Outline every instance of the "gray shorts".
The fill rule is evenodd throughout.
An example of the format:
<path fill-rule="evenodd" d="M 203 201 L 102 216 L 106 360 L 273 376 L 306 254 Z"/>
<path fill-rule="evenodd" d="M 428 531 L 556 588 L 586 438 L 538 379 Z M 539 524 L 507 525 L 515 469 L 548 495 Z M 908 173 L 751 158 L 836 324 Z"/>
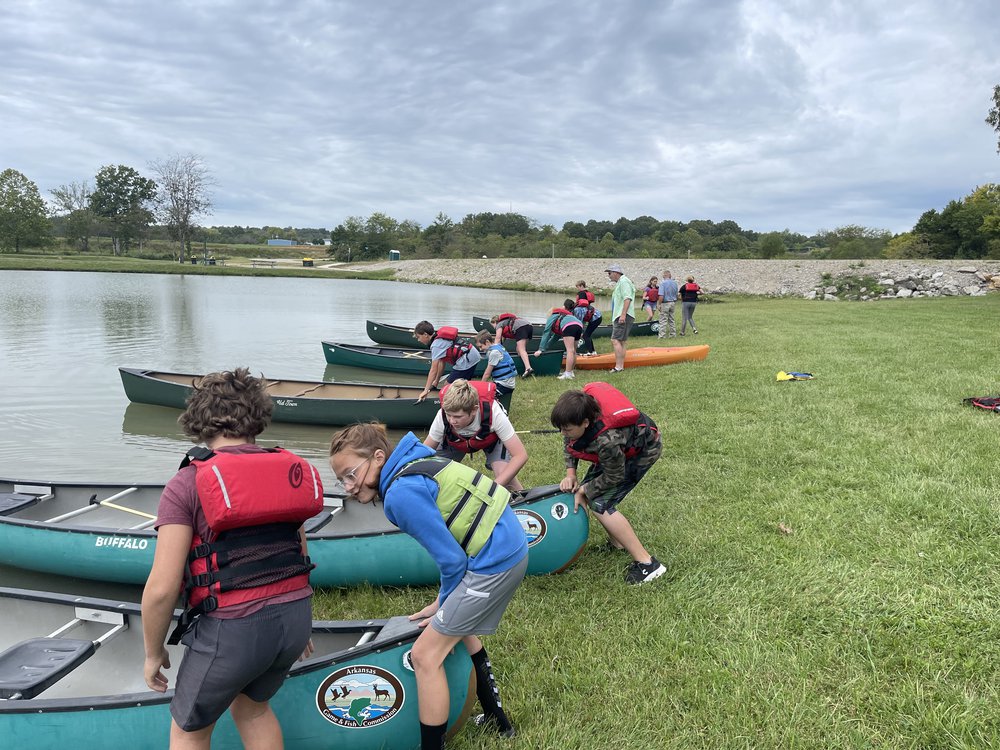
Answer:
<path fill-rule="evenodd" d="M 502 441 L 498 440 L 489 450 L 484 451 L 485 461 L 486 468 L 492 471 L 494 461 L 509 462 L 510 455 Z M 467 454 L 445 444 L 435 452 L 437 456 L 447 458 L 457 462 L 461 462 Z"/>
<path fill-rule="evenodd" d="M 611 340 L 627 341 L 631 327 L 634 322 L 634 317 L 627 314 L 625 323 L 619 323 L 619 317 L 615 317 L 612 326 Z"/>
<path fill-rule="evenodd" d="M 267 702 L 280 688 L 290 668 L 301 655 L 312 632 L 311 596 L 296 601 L 266 606 L 249 616 L 235 619 L 223 619 L 201 616 L 183 638 L 182 643 L 187 646 L 177 676 L 174 696 L 170 705 L 171 715 L 182 729 L 189 732 L 198 730 L 215 723 L 241 692 L 256 702 Z"/>
<path fill-rule="evenodd" d="M 492 575 L 483 575 L 467 571 L 461 582 L 440 607 L 432 619 L 431 626 L 438 632 L 447 636 L 492 635 L 497 631 L 502 615 L 525 575 L 528 564 L 527 554 L 516 565 L 505 571 Z"/>

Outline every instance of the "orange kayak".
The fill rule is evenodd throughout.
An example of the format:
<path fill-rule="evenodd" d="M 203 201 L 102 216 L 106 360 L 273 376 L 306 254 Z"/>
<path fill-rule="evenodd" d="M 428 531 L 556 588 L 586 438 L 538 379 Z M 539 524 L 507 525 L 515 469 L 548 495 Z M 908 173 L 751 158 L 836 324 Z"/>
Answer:
<path fill-rule="evenodd" d="M 680 347 L 644 347 L 627 350 L 624 364 L 626 368 L 644 366 L 667 365 L 682 362 L 705 360 L 711 348 L 707 345 Z M 609 369 L 615 367 L 615 358 L 613 353 L 585 357 L 578 354 L 576 360 L 576 369 L 583 370 L 590 370 Z"/>

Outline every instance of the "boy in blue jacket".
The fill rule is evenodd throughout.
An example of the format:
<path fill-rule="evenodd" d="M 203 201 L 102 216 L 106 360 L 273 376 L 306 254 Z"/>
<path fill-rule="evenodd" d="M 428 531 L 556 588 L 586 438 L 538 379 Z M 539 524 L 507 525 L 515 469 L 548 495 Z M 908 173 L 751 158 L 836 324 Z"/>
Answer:
<path fill-rule="evenodd" d="M 501 501 L 510 497 L 506 490 L 466 465 L 435 457 L 434 450 L 422 444 L 413 433 L 407 433 L 393 450 L 381 423 L 359 423 L 334 434 L 330 450 L 330 466 L 348 491 L 364 504 L 381 497 L 387 519 L 417 540 L 431 555 L 440 569 L 440 592 L 436 600 L 409 618 L 420 621 L 424 630 L 414 643 L 411 656 L 417 683 L 422 749 L 443 749 L 450 701 L 443 661 L 459 641 L 463 641 L 471 657 L 477 675 L 477 696 L 485 713 L 475 719 L 476 724 L 489 726 L 505 737 L 514 737 L 515 731 L 502 708 L 488 656 L 478 636 L 496 633 L 503 613 L 527 570 L 527 541 L 520 524 L 507 502 L 484 503 L 487 494 Z M 469 484 L 475 485 L 471 502 L 461 502 Z"/>

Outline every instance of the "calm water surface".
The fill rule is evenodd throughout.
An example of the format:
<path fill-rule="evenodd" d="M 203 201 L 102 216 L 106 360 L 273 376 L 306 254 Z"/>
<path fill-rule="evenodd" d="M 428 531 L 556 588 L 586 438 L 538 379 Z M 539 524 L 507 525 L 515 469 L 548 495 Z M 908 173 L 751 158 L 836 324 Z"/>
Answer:
<path fill-rule="evenodd" d="M 199 373 L 245 365 L 271 378 L 422 382 L 422 378 L 326 365 L 321 340 L 367 343 L 365 319 L 410 326 L 422 319 L 471 331 L 471 315 L 513 310 L 533 319 L 542 319 L 558 301 L 553 295 L 360 280 L 0 271 L 0 476 L 19 479 L 108 482 L 166 482 L 191 444 L 178 429 L 176 410 L 127 402 L 117 368 L 125 366 Z M 324 459 L 333 428 L 278 424 L 263 434 L 261 442 L 282 445 L 314 461 L 331 487 L 334 479 Z M 0 566 L 0 578 L 21 585 L 68 591 L 80 590 L 73 579 L 16 575 Z M 120 586 L 88 591 L 98 595 L 121 594 Z"/>

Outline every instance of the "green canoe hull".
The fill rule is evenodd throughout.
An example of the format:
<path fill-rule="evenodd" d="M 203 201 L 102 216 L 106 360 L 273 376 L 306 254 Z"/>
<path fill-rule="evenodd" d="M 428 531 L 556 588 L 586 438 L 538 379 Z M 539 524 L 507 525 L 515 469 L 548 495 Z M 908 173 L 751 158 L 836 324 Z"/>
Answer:
<path fill-rule="evenodd" d="M 78 578 L 144 585 L 152 566 L 157 536 L 152 529 L 128 528 L 155 513 L 162 485 L 138 485 L 115 504 L 131 509 L 129 514 L 113 507 L 94 507 L 77 518 L 55 523 L 51 520 L 68 510 L 86 507 L 92 495 L 101 500 L 117 496 L 126 485 L 74 485 L 45 482 L 20 483 L 0 478 L 0 494 L 24 491 L 25 486 L 52 493 L 24 510 L 0 515 L 0 564 Z M 423 547 L 387 521 L 379 508 L 327 495 L 330 505 L 341 505 L 315 532 L 306 524 L 310 558 L 316 565 L 309 578 L 318 587 L 369 585 L 431 585 L 440 581 L 437 566 Z M 557 573 L 571 564 L 582 551 L 589 533 L 586 513 L 573 513 L 573 494 L 561 492 L 556 484 L 529 490 L 511 503 L 529 540 L 529 575 Z"/>
<path fill-rule="evenodd" d="M 366 325 L 367 334 L 372 341 L 381 346 L 390 347 L 428 349 L 429 347 L 421 344 L 412 337 L 412 329 L 396 325 L 367 320 Z M 528 352 L 533 352 L 539 344 L 542 330 L 540 328 L 536 333 L 536 337 L 529 343 Z M 510 352 L 516 352 L 516 342 L 511 339 L 506 339 L 502 342 L 506 350 Z M 459 337 L 475 341 L 478 331 L 458 332 Z M 548 348 L 553 350 L 564 351 L 562 340 L 557 338 Z"/>
<path fill-rule="evenodd" d="M 659 321 L 655 319 L 651 321 L 633 323 L 629 336 L 642 336 L 657 335 L 659 328 Z M 478 316 L 473 316 L 473 326 L 477 332 L 484 330 L 494 333 L 495 329 L 489 318 Z M 607 338 L 611 337 L 612 327 L 611 323 L 597 326 L 591 338 Z M 545 323 L 531 323 L 535 331 L 539 336 L 544 329 Z"/>
<path fill-rule="evenodd" d="M 428 428 L 440 407 L 439 399 L 433 398 L 417 403 L 421 387 L 356 383 L 330 383 L 303 381 L 274 380 L 268 382 L 274 405 L 271 421 L 319 425 L 342 425 L 376 420 L 393 429 Z M 187 398 L 192 391 L 191 383 L 198 375 L 161 372 L 120 366 L 119 370 L 126 395 L 132 402 L 184 409 Z M 331 391 L 331 397 L 319 397 L 324 391 Z"/>
<path fill-rule="evenodd" d="M 414 374 L 426 376 L 430 371 L 431 364 L 430 353 L 427 349 L 407 348 L 371 347 L 322 341 L 324 354 L 329 364 L 365 368 L 392 372 Z M 556 375 L 560 372 L 564 351 L 549 350 L 536 357 L 531 356 L 532 368 L 535 375 Z M 480 377 L 486 368 L 486 360 L 482 358 L 475 372 L 476 377 Z M 519 357 L 514 358 L 518 373 L 523 373 L 523 364 Z M 450 372 L 450 365 L 445 364 L 445 373 Z"/>
<path fill-rule="evenodd" d="M 401 616 L 383 621 L 313 622 L 314 657 L 295 665 L 270 703 L 281 725 L 287 750 L 376 750 L 380 748 L 420 748 L 420 732 L 416 681 L 408 653 L 421 630 Z M 167 746 L 171 721 L 169 705 L 174 690 L 162 694 L 149 691 L 141 681 L 143 652 L 141 613 L 137 604 L 15 589 L 0 589 L 4 609 L 32 616 L 47 623 L 57 617 L 72 621 L 76 608 L 86 608 L 86 617 L 124 617 L 129 627 L 106 642 L 81 664 L 34 698 L 0 701 L 0 731 L 5 747 L 58 750 L 74 747 L 128 748 L 132 750 L 161 750 Z M 443 662 L 449 690 L 449 726 L 460 727 L 467 718 L 475 697 L 474 670 L 462 642 Z M 219 720 L 212 737 L 212 750 L 235 750 L 244 747 L 228 712 Z M 23 626 L 0 641 L 5 647 L 26 640 Z M 181 657 L 182 647 L 172 647 L 171 689 Z M 83 627 L 104 630 L 95 619 Z M 139 673 L 138 680 L 128 670 Z"/>

